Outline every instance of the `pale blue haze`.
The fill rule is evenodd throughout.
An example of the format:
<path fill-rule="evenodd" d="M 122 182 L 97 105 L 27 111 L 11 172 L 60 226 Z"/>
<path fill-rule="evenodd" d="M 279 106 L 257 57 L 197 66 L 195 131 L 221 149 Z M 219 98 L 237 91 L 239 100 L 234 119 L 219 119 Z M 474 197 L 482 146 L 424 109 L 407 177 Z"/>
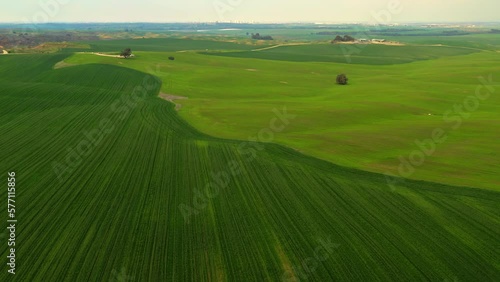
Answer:
<path fill-rule="evenodd" d="M 283 0 L 144 0 L 36 0 L 8 1 L 4 0 L 0 10 L 0 22 L 21 22 L 29 20 L 31 22 L 184 22 L 240 21 L 247 22 L 377 22 L 373 14 L 385 15 L 381 19 L 385 22 L 485 22 L 500 21 L 500 0 L 358 0 L 309 0 L 305 1 Z M 399 2 L 401 6 L 395 5 L 396 9 L 388 9 L 388 5 L 393 1 Z M 389 12 L 390 18 L 387 13 L 381 11 Z M 46 9 L 41 8 L 45 5 Z"/>

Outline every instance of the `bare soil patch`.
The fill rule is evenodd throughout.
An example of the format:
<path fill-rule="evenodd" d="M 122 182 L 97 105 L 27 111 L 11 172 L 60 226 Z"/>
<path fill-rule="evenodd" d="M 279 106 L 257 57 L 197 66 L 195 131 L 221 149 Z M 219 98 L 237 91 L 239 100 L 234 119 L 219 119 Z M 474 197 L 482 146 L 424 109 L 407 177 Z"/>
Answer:
<path fill-rule="evenodd" d="M 94 52 L 76 52 L 79 54 L 91 54 L 99 56 L 107 57 L 118 58 L 125 58 L 123 57 L 118 55 L 102 54 L 104 53 Z"/>
<path fill-rule="evenodd" d="M 335 44 L 354 45 L 379 45 L 398 46 L 405 46 L 405 44 L 398 42 L 389 41 L 383 42 L 371 42 L 373 41 L 365 42 L 354 41 L 350 42 L 336 42 Z"/>
<path fill-rule="evenodd" d="M 177 100 L 184 100 L 189 99 L 188 97 L 178 96 L 164 93 L 160 93 L 159 96 L 161 98 L 175 104 L 175 110 L 179 111 L 182 107 L 182 105 L 181 104 L 174 102 Z"/>
<path fill-rule="evenodd" d="M 108 57 L 119 58 L 124 58 L 118 55 L 112 55 L 99 53 L 95 53 L 93 52 L 92 54 L 100 56 Z"/>

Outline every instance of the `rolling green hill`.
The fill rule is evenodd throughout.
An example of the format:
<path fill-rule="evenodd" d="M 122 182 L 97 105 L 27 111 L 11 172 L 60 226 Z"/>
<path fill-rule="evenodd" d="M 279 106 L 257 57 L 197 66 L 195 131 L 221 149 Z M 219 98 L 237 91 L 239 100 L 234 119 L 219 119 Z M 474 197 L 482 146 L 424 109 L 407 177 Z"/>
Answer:
<path fill-rule="evenodd" d="M 82 51 L 85 52 L 91 51 L 96 52 L 118 52 L 126 48 L 130 48 L 134 50 L 163 52 L 170 51 L 175 51 L 196 50 L 201 51 L 212 50 L 251 50 L 257 47 L 254 45 L 250 45 L 233 42 L 229 42 L 217 40 L 205 39 L 173 38 L 152 38 L 148 39 L 132 39 L 110 40 L 86 41 L 81 43 L 88 44 L 90 48 L 83 49 L 69 48 L 65 49 L 66 52 Z M 260 47 L 265 47 L 269 45 L 263 45 Z"/>
<path fill-rule="evenodd" d="M 456 106 L 464 108 L 464 103 L 474 96 L 478 87 L 482 87 L 483 93 L 488 93 L 482 81 L 488 81 L 488 89 L 498 92 L 500 86 L 498 82 L 500 57 L 496 52 L 476 52 L 466 55 L 457 55 L 454 50 L 446 47 L 418 48 L 422 54 L 408 52 L 407 57 L 417 61 L 411 63 L 390 65 L 377 65 L 317 62 L 302 62 L 204 55 L 196 53 L 152 52 L 135 51 L 137 58 L 127 60 L 77 53 L 64 61 L 71 64 L 108 64 L 153 73 L 164 81 L 162 92 L 190 98 L 179 103 L 184 106 L 178 113 L 199 131 L 213 136 L 242 140 L 257 136 L 273 117 L 273 109 L 287 108 L 288 112 L 298 116 L 290 125 L 274 136 L 272 141 L 337 164 L 374 172 L 396 174 L 403 163 L 400 158 L 408 159 L 411 153 L 420 148 L 416 143 L 430 139 L 435 129 L 444 129 L 447 137 L 443 144 L 436 144 L 436 150 L 407 177 L 419 180 L 498 190 L 500 186 L 500 166 L 498 159 L 500 133 L 493 125 L 500 122 L 500 95 L 494 94 L 479 102 L 477 109 L 463 113 L 460 126 L 456 127 L 459 114 L 455 111 Z M 288 50 L 304 51 L 309 48 L 318 51 L 309 53 L 327 57 L 325 50 L 334 46 L 317 45 L 313 46 L 287 46 Z M 335 76 L 340 73 L 346 73 L 350 80 L 346 87 L 335 85 Z M 437 50 L 443 57 L 425 60 L 417 60 L 429 55 L 425 50 Z M 410 46 L 377 46 L 379 54 L 385 47 L 389 56 L 391 48 L 410 48 Z M 372 49 L 364 49 L 361 54 L 375 56 Z M 284 47 L 252 52 L 256 54 Z M 174 63 L 168 60 L 168 56 L 176 56 Z M 471 52 L 466 49 L 456 49 L 460 51 Z M 390 56 L 380 59 L 391 60 Z"/>
<path fill-rule="evenodd" d="M 14 278 L 4 271 L 0 275 L 0 281 L 344 281 L 396 281 L 423 280 L 496 281 L 500 276 L 500 254 L 496 247 L 500 233 L 500 194 L 494 191 L 448 186 L 429 182 L 405 181 L 390 189 L 384 176 L 338 166 L 277 145 L 215 138 L 197 131 L 178 115 L 172 104 L 157 97 L 159 89 L 168 89 L 157 78 L 135 70 L 107 64 L 90 64 L 54 70 L 53 66 L 68 55 L 18 55 L 0 57 L 0 144 L 1 172 L 17 171 L 18 263 Z M 6 245 L 2 244 L 0 251 L 2 258 L 7 256 Z M 0 201 L 6 205 L 6 194 L 1 192 Z"/>
<path fill-rule="evenodd" d="M 301 62 L 327 62 L 361 64 L 370 65 L 381 65 L 404 64 L 422 60 L 436 59 L 441 57 L 450 56 L 464 55 L 476 52 L 478 51 L 456 47 L 428 46 L 404 46 L 344 44 L 310 44 L 312 45 L 286 46 L 259 51 L 230 52 L 216 53 L 205 53 L 207 54 L 230 57 L 275 60 Z"/>

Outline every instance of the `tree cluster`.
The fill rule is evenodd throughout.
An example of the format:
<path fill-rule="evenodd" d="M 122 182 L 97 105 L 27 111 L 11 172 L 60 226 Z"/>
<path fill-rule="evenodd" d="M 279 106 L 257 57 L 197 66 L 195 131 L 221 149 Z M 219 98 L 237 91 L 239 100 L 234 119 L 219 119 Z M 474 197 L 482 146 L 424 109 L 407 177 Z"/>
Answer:
<path fill-rule="evenodd" d="M 344 37 L 337 35 L 335 39 L 331 42 L 333 43 L 342 42 L 354 42 L 356 39 L 351 36 L 347 35 L 344 35 Z"/>
<path fill-rule="evenodd" d="M 253 38 L 251 39 L 262 40 L 274 40 L 272 36 L 266 35 L 268 36 L 262 36 L 258 33 L 254 34 L 252 33 L 251 37 Z"/>

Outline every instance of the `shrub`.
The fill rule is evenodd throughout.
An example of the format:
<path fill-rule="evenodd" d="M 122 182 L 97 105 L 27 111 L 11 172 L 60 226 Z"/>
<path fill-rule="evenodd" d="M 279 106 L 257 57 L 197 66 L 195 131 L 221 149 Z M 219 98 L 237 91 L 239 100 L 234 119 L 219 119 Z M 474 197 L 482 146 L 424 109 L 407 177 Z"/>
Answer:
<path fill-rule="evenodd" d="M 339 74 L 336 79 L 337 84 L 344 85 L 346 85 L 348 83 L 348 79 L 346 75 L 344 74 Z"/>

